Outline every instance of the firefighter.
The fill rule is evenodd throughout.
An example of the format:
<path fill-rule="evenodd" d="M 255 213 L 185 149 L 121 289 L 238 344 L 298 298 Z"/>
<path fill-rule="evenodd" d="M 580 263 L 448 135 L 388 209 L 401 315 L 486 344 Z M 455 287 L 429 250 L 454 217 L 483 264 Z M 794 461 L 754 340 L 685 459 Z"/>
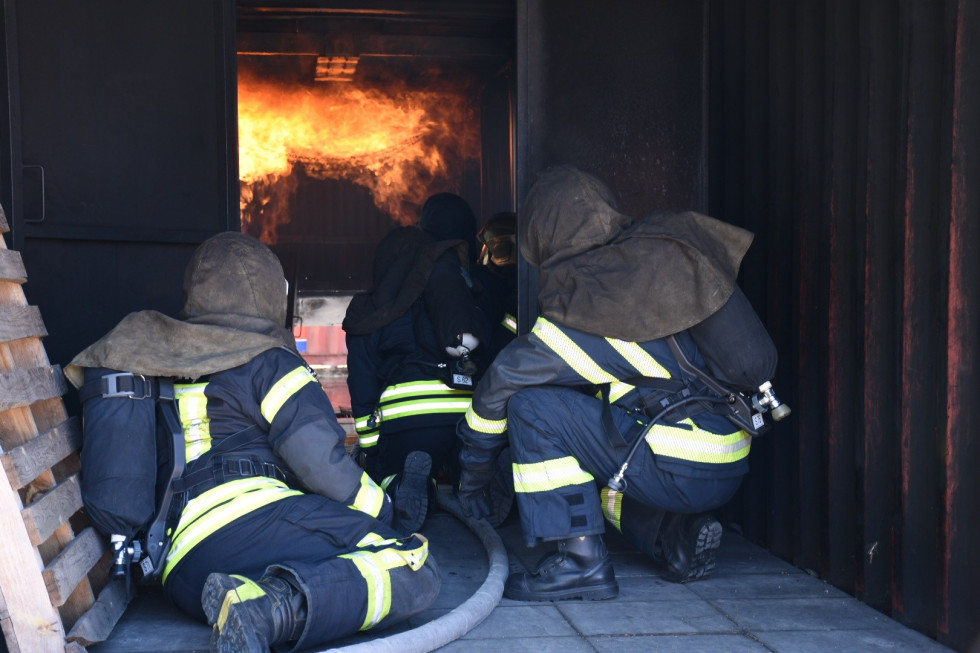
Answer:
<path fill-rule="evenodd" d="M 307 648 L 362 630 L 394 624 L 429 607 L 437 595 L 441 579 L 424 537 L 392 529 L 390 499 L 345 452 L 345 434 L 313 371 L 298 354 L 291 332 L 285 328 L 287 287 L 279 260 L 266 246 L 248 235 L 228 232 L 210 238 L 197 249 L 186 270 L 181 320 L 149 310 L 131 314 L 106 336 L 77 356 L 67 371 L 85 400 L 85 457 L 110 456 L 125 458 L 126 451 L 94 451 L 103 430 L 132 429 L 138 413 L 153 402 L 129 400 L 143 396 L 155 377 L 177 377 L 174 390 L 186 445 L 186 469 L 178 480 L 172 505 L 177 516 L 162 577 L 164 592 L 181 610 L 213 626 L 212 647 L 221 652 L 266 652 L 271 647 Z M 83 493 L 102 509 L 110 498 L 124 503 L 130 496 L 102 497 L 111 486 L 83 471 Z M 138 492 L 154 496 L 152 480 Z"/>
<path fill-rule="evenodd" d="M 602 535 L 607 521 L 658 562 L 664 579 L 683 583 L 705 577 L 712 571 L 723 528 L 709 513 L 729 501 L 747 471 L 751 437 L 705 403 L 684 404 L 656 423 L 632 459 L 621 489 L 599 488 L 621 468 L 625 455 L 659 410 L 692 390 L 667 341 L 670 335 L 693 365 L 706 365 L 687 329 L 718 310 L 733 292 L 738 266 L 752 238 L 748 232 L 694 213 L 658 214 L 635 222 L 617 211 L 610 190 L 599 180 L 570 166 L 543 171 L 527 196 L 519 240 L 522 255 L 539 270 L 539 316 L 530 333 L 519 336 L 500 353 L 478 387 L 458 433 L 462 444 L 459 498 L 464 511 L 475 518 L 492 515 L 492 484 L 495 456 L 509 441 L 517 503 L 526 544 L 556 543 L 556 550 L 531 571 L 512 574 L 506 582 L 504 596 L 518 600 L 609 599 L 618 595 L 618 584 Z"/>
<path fill-rule="evenodd" d="M 486 340 L 487 325 L 476 305 L 468 268 L 477 255 L 475 215 L 463 198 L 448 192 L 431 196 L 422 208 L 419 225 L 395 228 L 377 245 L 373 267 L 373 288 L 353 297 L 343 322 L 348 353 L 348 385 L 365 469 L 394 497 L 397 524 L 409 533 L 420 528 L 429 511 L 435 479 L 442 477 L 454 485 L 458 479 L 456 425 L 470 403 L 477 369 L 470 353 Z"/>
<path fill-rule="evenodd" d="M 481 350 L 481 355 L 488 365 L 504 347 L 517 335 L 517 264 L 518 260 L 516 212 L 500 212 L 493 215 L 479 232 L 478 237 L 482 245 L 478 261 L 479 265 L 474 268 L 474 276 L 481 287 L 478 302 L 492 327 L 489 342 Z"/>

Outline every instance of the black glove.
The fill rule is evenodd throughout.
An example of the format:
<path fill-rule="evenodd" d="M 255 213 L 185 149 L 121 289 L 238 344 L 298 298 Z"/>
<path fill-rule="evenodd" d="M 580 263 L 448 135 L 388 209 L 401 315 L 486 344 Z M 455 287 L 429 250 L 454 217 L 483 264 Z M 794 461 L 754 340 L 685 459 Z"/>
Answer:
<path fill-rule="evenodd" d="M 464 514 L 474 519 L 488 519 L 492 516 L 490 491 L 490 487 L 494 473 L 493 463 L 465 466 L 461 471 L 457 497 Z"/>

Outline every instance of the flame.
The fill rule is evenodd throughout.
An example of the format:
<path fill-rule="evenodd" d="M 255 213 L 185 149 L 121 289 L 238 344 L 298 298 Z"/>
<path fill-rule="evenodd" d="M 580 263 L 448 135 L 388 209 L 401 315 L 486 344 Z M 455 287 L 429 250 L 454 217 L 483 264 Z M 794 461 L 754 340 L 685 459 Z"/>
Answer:
<path fill-rule="evenodd" d="M 309 177 L 343 179 L 368 188 L 376 206 L 401 224 L 415 224 L 422 203 L 431 193 L 460 187 L 461 161 L 478 156 L 478 122 L 472 101 L 461 91 L 422 91 L 362 89 L 348 84 L 323 84 L 285 87 L 244 77 L 239 80 L 239 157 L 243 227 L 269 244 L 276 243 L 278 227 L 289 221 L 288 203 L 298 184 L 291 174 L 300 165 Z"/>

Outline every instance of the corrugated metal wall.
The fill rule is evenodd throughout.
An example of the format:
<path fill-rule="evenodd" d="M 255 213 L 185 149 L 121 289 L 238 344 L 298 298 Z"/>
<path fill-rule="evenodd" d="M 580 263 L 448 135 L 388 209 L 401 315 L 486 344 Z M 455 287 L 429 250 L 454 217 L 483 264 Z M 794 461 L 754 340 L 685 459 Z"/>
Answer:
<path fill-rule="evenodd" d="M 743 285 L 755 305 L 762 309 L 782 355 L 776 388 L 795 411 L 773 436 L 754 447 L 753 470 L 732 513 L 747 536 L 899 620 L 959 650 L 980 650 L 980 376 L 975 369 L 980 343 L 980 4 L 974 0 L 712 0 L 710 7 L 711 107 L 710 212 L 758 234 L 743 270 Z"/>

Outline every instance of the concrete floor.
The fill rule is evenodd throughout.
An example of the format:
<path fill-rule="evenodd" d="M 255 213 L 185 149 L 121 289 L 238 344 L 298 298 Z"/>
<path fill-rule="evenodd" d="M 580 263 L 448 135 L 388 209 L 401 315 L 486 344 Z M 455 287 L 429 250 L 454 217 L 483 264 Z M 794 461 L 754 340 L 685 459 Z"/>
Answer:
<path fill-rule="evenodd" d="M 504 599 L 482 623 L 440 650 L 450 652 L 561 653 L 643 651 L 724 652 L 950 651 L 933 640 L 904 626 L 726 530 L 714 574 L 706 580 L 680 585 L 660 581 L 648 559 L 635 551 L 617 535 L 607 537 L 620 587 L 618 599 L 595 602 L 524 603 Z M 486 553 L 476 536 L 451 515 L 441 511 L 429 517 L 423 529 L 444 575 L 441 593 L 434 606 L 402 626 L 333 643 L 332 648 L 365 642 L 424 624 L 447 613 L 468 599 L 482 584 L 489 568 Z M 92 653 L 187 653 L 208 651 L 209 628 L 185 618 L 168 604 L 158 589 L 143 588 L 106 642 L 87 648 Z M 520 526 L 513 517 L 498 531 L 508 549 L 511 571 L 533 564 L 547 551 L 526 549 L 521 543 Z"/>

